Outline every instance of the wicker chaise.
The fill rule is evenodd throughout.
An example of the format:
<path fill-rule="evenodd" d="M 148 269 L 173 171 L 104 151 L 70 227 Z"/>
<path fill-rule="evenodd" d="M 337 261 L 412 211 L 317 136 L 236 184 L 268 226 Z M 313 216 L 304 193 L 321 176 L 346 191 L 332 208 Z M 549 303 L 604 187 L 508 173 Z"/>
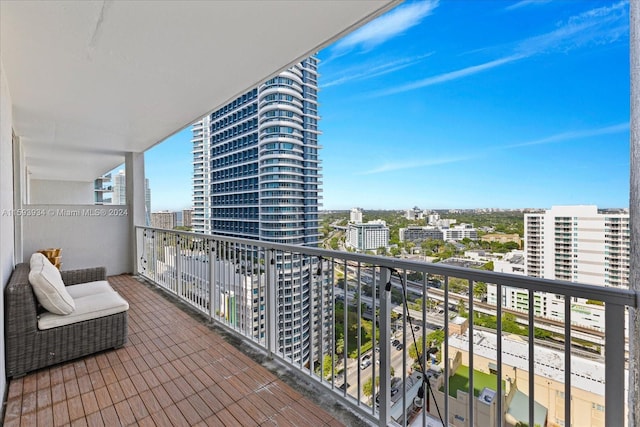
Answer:
<path fill-rule="evenodd" d="M 29 279 L 30 266 L 27 262 L 16 266 L 6 287 L 4 295 L 5 319 L 5 341 L 6 375 L 10 377 L 19 377 L 31 371 L 62 362 L 74 359 L 107 349 L 122 347 L 127 341 L 127 311 L 119 313 L 43 330 L 38 329 L 39 306 Z M 106 270 L 102 267 L 61 272 L 65 286 L 101 280 L 106 280 Z"/>

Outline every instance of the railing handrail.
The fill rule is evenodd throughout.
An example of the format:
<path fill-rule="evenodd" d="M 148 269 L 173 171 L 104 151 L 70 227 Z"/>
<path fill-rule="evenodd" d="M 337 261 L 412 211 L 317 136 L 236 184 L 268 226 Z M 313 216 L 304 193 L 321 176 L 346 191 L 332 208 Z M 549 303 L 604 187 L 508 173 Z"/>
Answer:
<path fill-rule="evenodd" d="M 275 243 L 266 241 L 191 232 L 139 226 L 139 229 L 162 232 L 168 232 L 185 236 L 209 239 L 231 243 L 235 243 L 258 246 L 268 249 L 302 253 L 327 259 L 333 258 L 393 269 L 416 271 L 430 274 L 448 276 L 494 284 L 556 294 L 566 296 L 597 300 L 607 303 L 638 308 L 639 295 L 633 290 L 600 286 L 552 279 L 547 279 L 447 265 L 440 263 L 430 263 L 372 255 L 361 254 L 296 245 Z"/>

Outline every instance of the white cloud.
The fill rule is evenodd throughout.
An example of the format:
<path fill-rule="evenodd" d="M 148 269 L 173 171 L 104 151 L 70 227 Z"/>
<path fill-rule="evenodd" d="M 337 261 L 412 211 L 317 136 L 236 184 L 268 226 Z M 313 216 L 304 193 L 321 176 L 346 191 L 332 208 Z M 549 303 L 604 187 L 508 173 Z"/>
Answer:
<path fill-rule="evenodd" d="M 565 22 L 559 24 L 557 29 L 546 33 L 523 40 L 516 46 L 516 51 L 526 56 L 530 56 L 552 51 L 559 51 L 566 52 L 581 47 L 611 43 L 621 38 L 628 29 L 627 1 L 622 1 L 611 6 L 596 8 L 571 17 Z"/>
<path fill-rule="evenodd" d="M 534 5 L 539 5 L 547 3 L 548 3 L 552 0 L 522 0 L 518 2 L 506 7 L 505 10 L 509 11 L 512 10 L 519 9 L 523 7 Z"/>
<path fill-rule="evenodd" d="M 580 139 L 593 137 L 597 136 L 614 134 L 624 132 L 629 130 L 629 122 L 619 124 L 601 128 L 563 132 L 543 138 L 526 142 L 511 144 L 497 148 L 515 148 L 529 146 L 548 144 Z"/>
<path fill-rule="evenodd" d="M 510 56 L 458 70 L 441 74 L 396 87 L 374 93 L 374 96 L 381 96 L 404 92 L 421 88 L 454 80 L 478 73 L 516 61 L 523 58 L 522 54 Z"/>
<path fill-rule="evenodd" d="M 416 168 L 440 165 L 461 162 L 471 160 L 477 158 L 472 156 L 467 156 L 463 157 L 435 158 L 419 161 L 413 161 L 407 160 L 406 162 L 396 163 L 388 163 L 378 167 L 358 174 L 359 175 L 370 175 L 394 171 L 412 169 Z"/>
<path fill-rule="evenodd" d="M 386 14 L 372 21 L 348 35 L 334 45 L 333 49 L 338 55 L 358 47 L 364 50 L 369 50 L 374 47 L 405 32 L 407 30 L 419 24 L 425 17 L 429 16 L 438 5 L 438 0 L 425 0 L 398 7 Z"/>
<path fill-rule="evenodd" d="M 581 47 L 611 43 L 617 41 L 628 32 L 627 1 L 622 1 L 611 6 L 592 9 L 569 18 L 565 23 L 560 23 L 557 29 L 537 36 L 531 37 L 517 43 L 511 55 L 461 69 L 432 76 L 406 84 L 373 93 L 372 96 L 382 96 L 409 91 L 462 78 L 511 63 L 522 59 L 549 52 L 566 52 Z"/>
<path fill-rule="evenodd" d="M 402 58 L 382 63 L 371 63 L 361 64 L 345 69 L 341 69 L 340 76 L 323 76 L 329 81 L 320 85 L 323 88 L 339 85 L 354 81 L 364 80 L 388 74 L 412 66 L 421 62 L 426 58 L 432 55 L 432 53 L 409 58 Z"/>

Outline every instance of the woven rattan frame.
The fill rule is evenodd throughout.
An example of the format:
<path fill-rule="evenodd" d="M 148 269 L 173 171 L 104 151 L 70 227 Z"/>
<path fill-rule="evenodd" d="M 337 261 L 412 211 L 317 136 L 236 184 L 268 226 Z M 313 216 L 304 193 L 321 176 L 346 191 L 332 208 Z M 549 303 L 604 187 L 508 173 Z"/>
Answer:
<path fill-rule="evenodd" d="M 28 279 L 29 264 L 25 263 L 17 265 L 5 289 L 4 297 L 5 315 L 5 352 L 7 377 L 17 377 L 38 369 L 74 359 L 107 349 L 121 347 L 127 342 L 127 325 L 128 315 L 127 311 L 103 317 L 40 331 L 37 326 L 38 304 Z M 60 272 L 66 286 L 99 280 L 106 280 L 106 270 L 102 267 Z"/>

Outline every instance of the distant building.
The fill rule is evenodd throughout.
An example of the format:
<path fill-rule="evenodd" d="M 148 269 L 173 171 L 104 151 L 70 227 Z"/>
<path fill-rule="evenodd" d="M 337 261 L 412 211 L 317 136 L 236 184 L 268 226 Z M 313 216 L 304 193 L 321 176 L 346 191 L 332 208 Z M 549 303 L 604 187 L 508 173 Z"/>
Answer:
<path fill-rule="evenodd" d="M 389 243 L 389 229 L 384 221 L 380 220 L 377 220 L 366 223 L 354 224 L 349 224 L 347 229 L 346 242 L 347 247 L 350 247 L 360 251 L 375 250 L 381 247 L 387 247 Z"/>
<path fill-rule="evenodd" d="M 525 274 L 524 257 L 524 251 L 520 250 L 514 250 L 504 255 L 502 259 L 497 259 L 492 261 L 494 265 L 493 271 L 503 273 L 523 275 Z"/>
<path fill-rule="evenodd" d="M 193 124 L 193 206 L 192 223 L 194 232 L 277 243 L 316 247 L 320 239 L 318 210 L 321 205 L 322 179 L 318 140 L 319 131 L 317 68 L 317 56 L 311 56 L 264 82 L 245 91 Z M 330 287 L 328 278 L 316 276 L 319 260 L 309 261 L 298 254 L 277 252 L 275 262 L 277 273 L 274 292 L 284 295 L 276 310 L 290 310 L 294 314 L 286 319 L 282 318 L 276 324 L 274 348 L 302 364 L 310 361 L 310 357 L 319 355 L 329 342 L 331 310 L 317 303 L 323 286 Z M 251 301 L 251 308 L 258 311 L 263 305 L 256 299 Z"/>
<path fill-rule="evenodd" d="M 363 212 L 361 208 L 352 208 L 350 212 L 350 222 L 358 224 L 358 223 L 362 223 L 363 219 Z"/>
<path fill-rule="evenodd" d="M 536 345 L 535 356 L 533 361 L 535 389 L 534 404 L 534 422 L 542 426 L 564 426 L 565 388 L 564 355 L 562 351 Z M 508 335 L 503 335 L 502 378 L 504 386 L 503 404 L 505 425 L 511 427 L 528 421 L 529 396 L 529 345 L 526 340 Z M 571 358 L 572 364 L 571 387 L 572 425 L 581 426 L 604 427 L 605 365 L 601 362 L 584 358 L 574 354 Z M 481 375 L 497 376 L 497 338 L 494 332 L 474 330 L 472 339 L 473 343 L 473 369 Z M 469 332 L 454 334 L 448 338 L 450 360 L 448 361 L 452 375 L 460 366 L 469 366 Z M 456 400 L 448 402 L 452 419 L 458 420 L 450 425 L 467 426 L 466 417 L 469 405 L 463 405 L 471 396 L 463 390 L 457 390 Z M 482 399 L 486 389 L 480 392 L 477 405 L 479 410 L 481 400 L 484 404 L 482 412 L 477 411 L 474 425 L 495 425 L 497 413 L 487 407 L 493 405 L 497 399 L 495 389 L 489 399 Z M 437 382 L 431 381 L 432 389 L 441 408 L 443 407 L 443 393 L 439 390 L 444 381 L 441 376 Z M 432 404 L 432 416 L 435 408 Z"/>
<path fill-rule="evenodd" d="M 511 268 L 507 265 L 494 262 L 494 271 L 506 272 L 550 279 L 571 281 L 601 286 L 628 287 L 630 246 L 629 213 L 624 211 L 599 211 L 596 206 L 590 206 L 555 206 L 543 212 L 525 214 L 525 241 L 524 262 L 522 266 L 512 263 Z M 551 293 L 535 292 L 533 304 L 529 304 L 529 293 L 525 290 L 504 286 L 502 290 L 502 301 L 503 307 L 525 312 L 533 310 L 535 316 L 545 317 L 564 322 L 566 313 L 564 297 Z M 570 302 L 571 324 L 583 326 L 604 331 L 605 315 L 604 307 L 600 303 L 576 297 Z M 487 303 L 496 304 L 498 296 L 494 284 L 487 287 Z"/>
<path fill-rule="evenodd" d="M 173 229 L 177 224 L 177 217 L 176 212 L 163 211 L 161 212 L 155 212 L 151 213 L 151 223 L 152 227 L 156 228 L 169 229 Z"/>
<path fill-rule="evenodd" d="M 399 240 L 402 242 L 406 241 L 415 242 L 419 242 L 431 239 L 435 239 L 447 241 L 458 241 L 467 238 L 474 240 L 477 240 L 477 230 L 470 224 L 462 224 L 452 227 L 420 226 L 411 226 L 399 229 Z"/>
<path fill-rule="evenodd" d="M 182 225 L 186 227 L 192 227 L 192 220 L 193 210 L 191 209 L 187 209 L 182 211 Z"/>
<path fill-rule="evenodd" d="M 493 233 L 489 234 L 486 234 L 481 237 L 482 241 L 503 243 L 512 242 L 518 243 L 520 246 L 522 240 L 519 234 L 516 233 L 512 234 Z"/>
<path fill-rule="evenodd" d="M 438 228 L 430 226 L 409 226 L 406 228 L 399 228 L 399 240 L 402 242 L 406 241 L 411 242 L 419 242 L 424 241 L 430 239 L 439 240 L 443 240 L 443 232 Z"/>
<path fill-rule="evenodd" d="M 433 213 L 428 215 L 427 220 L 429 225 L 436 225 L 436 223 L 439 219 L 440 221 L 440 215 L 437 213 Z"/>
<path fill-rule="evenodd" d="M 629 283 L 630 233 L 629 222 L 629 213 L 622 211 L 599 211 L 595 205 L 589 206 L 555 206 L 543 213 L 525 214 L 525 250 L 527 275 L 551 279 L 572 281 L 602 286 L 609 286 L 627 288 Z"/>
<path fill-rule="evenodd" d="M 406 219 L 411 220 L 419 220 L 424 219 L 425 211 L 420 210 L 418 207 L 413 207 L 415 208 L 409 209 L 407 210 L 405 215 Z"/>
<path fill-rule="evenodd" d="M 102 176 L 98 178 L 94 181 L 94 202 L 96 205 L 111 204 L 112 200 L 112 194 L 113 190 L 112 181 L 112 177 L 110 173 Z"/>
<path fill-rule="evenodd" d="M 443 219 L 437 218 L 439 219 L 435 219 L 432 223 L 428 224 L 434 226 L 443 228 L 450 227 L 458 222 L 457 221 L 456 219 Z"/>
<path fill-rule="evenodd" d="M 472 224 L 462 224 L 447 228 L 442 228 L 443 236 L 443 240 L 448 241 L 452 240 L 457 241 L 467 238 L 473 240 L 477 240 L 478 236 L 477 231 Z"/>
<path fill-rule="evenodd" d="M 113 176 L 114 181 L 113 188 L 113 195 L 112 204 L 117 205 L 126 205 L 126 179 L 124 170 L 120 170 L 118 173 Z"/>

